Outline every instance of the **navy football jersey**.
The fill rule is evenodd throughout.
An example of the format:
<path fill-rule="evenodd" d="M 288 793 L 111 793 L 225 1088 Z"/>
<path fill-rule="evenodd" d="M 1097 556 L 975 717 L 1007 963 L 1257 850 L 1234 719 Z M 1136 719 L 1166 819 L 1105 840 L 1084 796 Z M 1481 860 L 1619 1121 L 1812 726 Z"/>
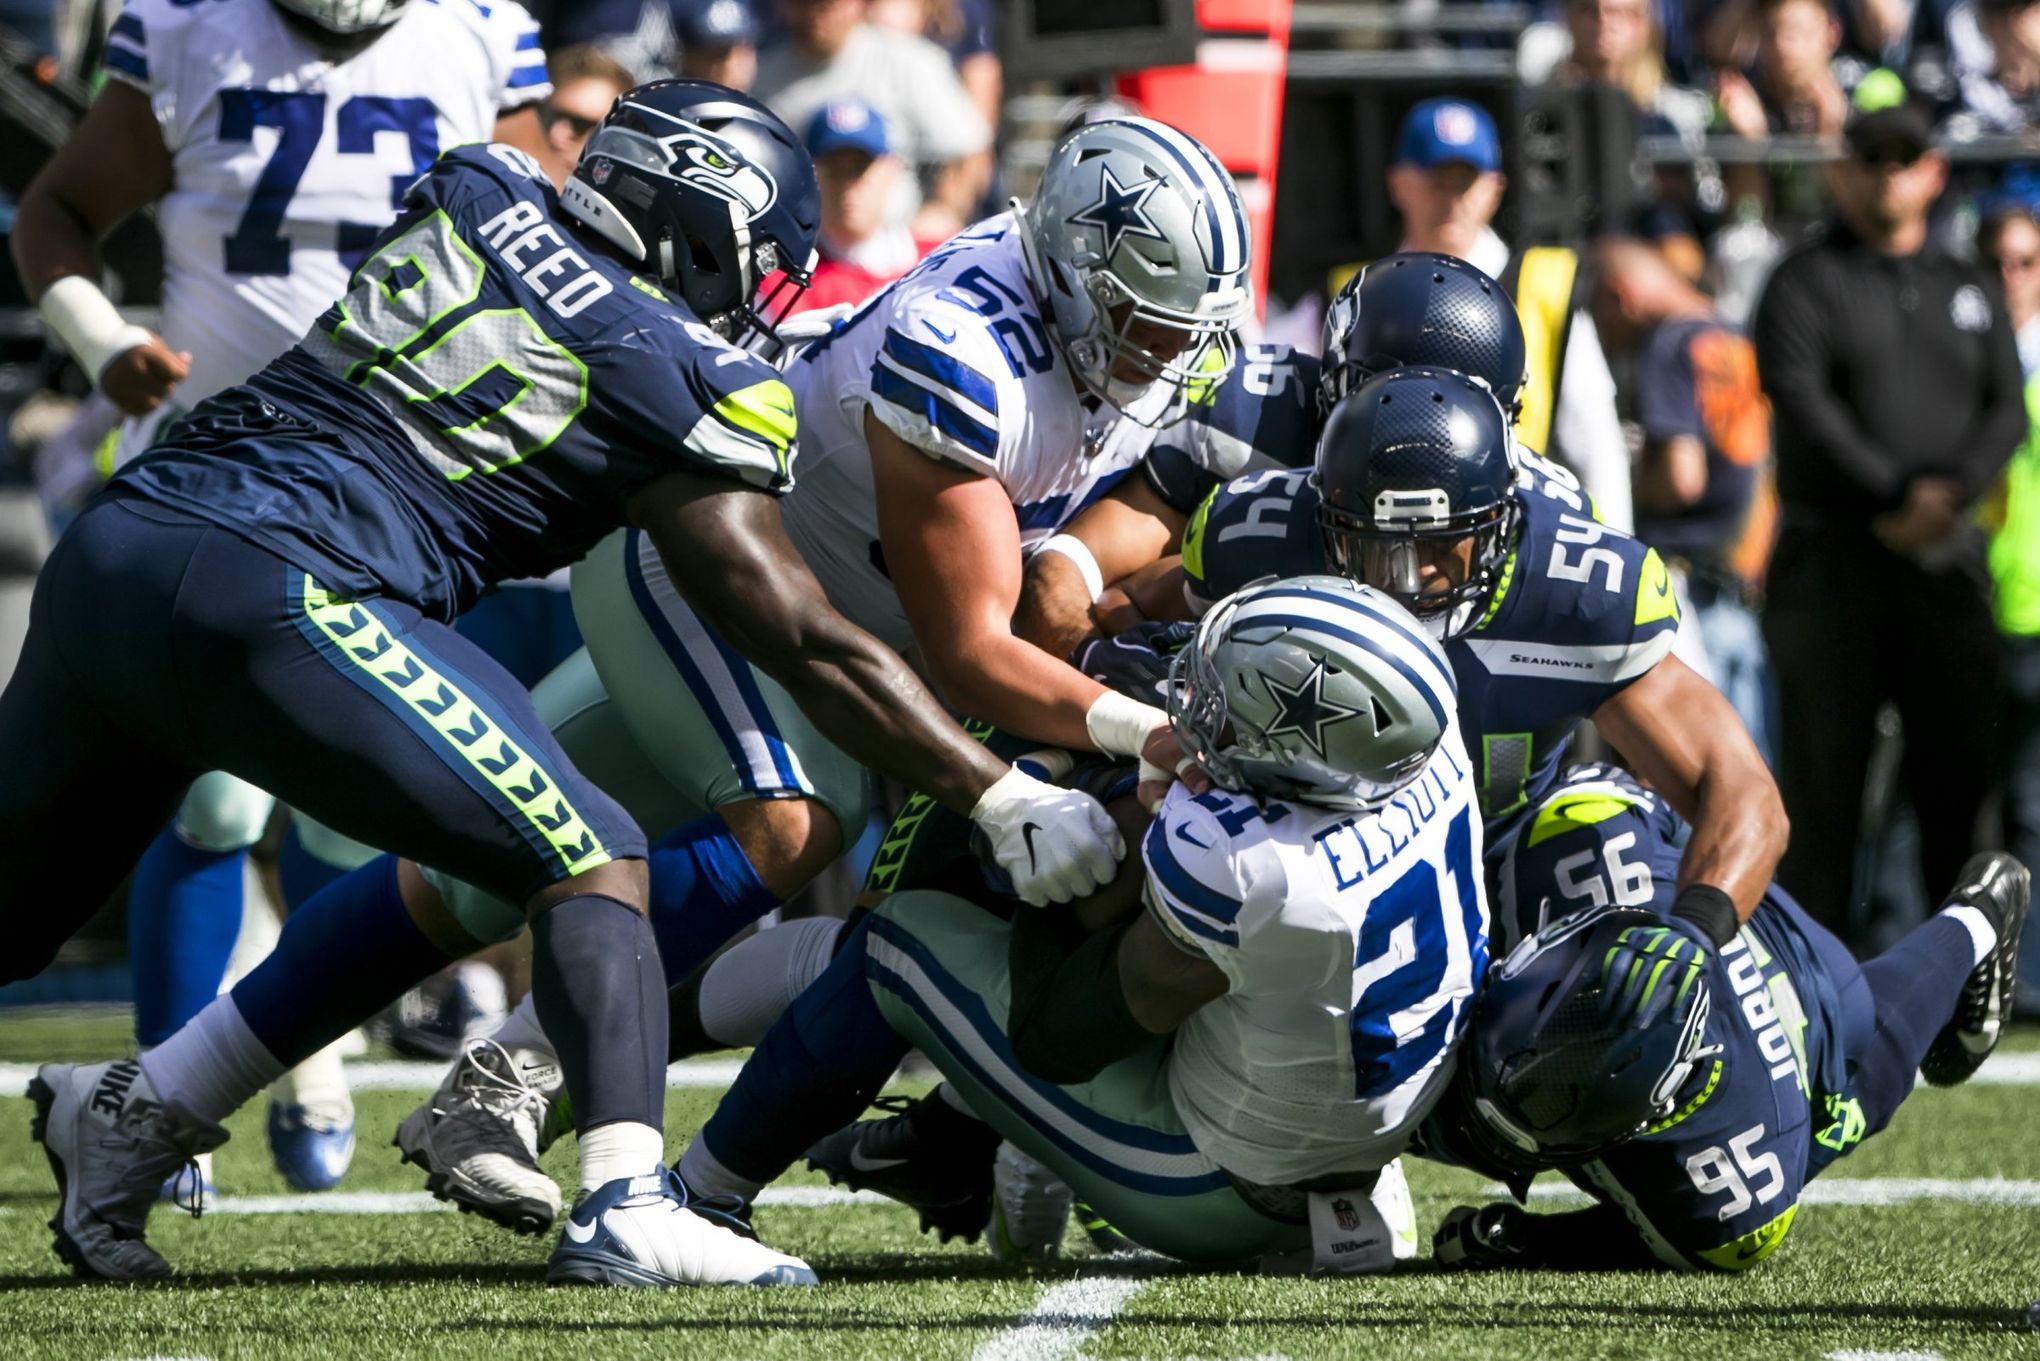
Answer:
<path fill-rule="evenodd" d="M 1864 1116 L 1850 1094 L 1851 1059 L 1870 1045 L 1870 1009 L 1844 1001 L 1868 988 L 1849 952 L 1774 885 L 1736 937 L 1711 958 L 1708 975 L 1712 997 L 1700 1069 L 1670 1116 L 1570 1174 L 1583 1190 L 1621 1209 L 1653 1256 L 1671 1265 L 1744 1269 L 1771 1252 L 1788 1230 L 1803 1183 L 1864 1137 Z M 1685 830 L 1676 813 L 1614 766 L 1582 766 L 1538 806 L 1505 856 L 1495 931 L 1502 952 L 1546 920 L 1587 906 L 1617 904 L 1670 916 Z"/>
<path fill-rule="evenodd" d="M 221 526 L 295 563 L 336 593 L 394 596 L 439 619 L 452 619 L 497 581 L 543 575 L 577 560 L 625 519 L 630 496 L 677 470 L 721 476 L 776 494 L 790 488 L 795 424 L 792 396 L 771 365 L 719 339 L 683 305 L 574 234 L 536 163 L 512 148 L 472 146 L 449 152 L 409 189 L 401 217 L 379 237 L 343 295 L 297 345 L 249 382 L 201 405 L 176 437 L 118 474 L 115 494 L 144 497 Z"/>
<path fill-rule="evenodd" d="M 1242 347 L 1237 366 L 1206 402 L 1196 403 L 1181 421 L 1156 433 L 1143 467 L 1145 477 L 1163 502 L 1184 515 L 1191 514 L 1226 481 L 1259 467 L 1306 468 L 1313 462 L 1319 429 L 1316 400 L 1320 360 L 1285 345 L 1253 344 Z"/>
<path fill-rule="evenodd" d="M 1460 727 L 1477 767 L 1491 855 L 1505 846 L 1523 810 L 1554 784 L 1577 723 L 1669 655 L 1679 621 L 1667 569 L 1658 554 L 1630 536 L 1597 521 L 1571 473 L 1519 448 L 1518 496 L 1525 514 L 1488 610 L 1472 631 L 1446 646 L 1458 686 Z M 1306 470 L 1253 472 L 1214 492 L 1186 527 L 1181 554 L 1192 604 L 1201 610 L 1260 577 L 1314 574 L 1330 571 L 1317 521 L 1318 495 Z"/>

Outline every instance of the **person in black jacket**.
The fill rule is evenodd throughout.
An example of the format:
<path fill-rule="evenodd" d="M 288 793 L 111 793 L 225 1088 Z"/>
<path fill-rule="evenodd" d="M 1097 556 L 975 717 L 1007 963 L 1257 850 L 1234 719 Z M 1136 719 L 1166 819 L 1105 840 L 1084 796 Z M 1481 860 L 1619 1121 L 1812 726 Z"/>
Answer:
<path fill-rule="evenodd" d="M 1894 701 L 1904 729 L 1903 782 L 1919 817 L 1928 892 L 1945 891 L 1969 855 L 1987 788 L 1999 662 L 1984 576 L 1981 536 L 1970 514 L 2027 430 L 2014 337 L 1996 281 L 1927 241 L 1927 216 L 1947 177 L 1924 110 L 1906 101 L 1866 110 L 1861 92 L 1846 131 L 1849 156 L 1831 170 L 1839 221 L 1781 261 L 1758 307 L 1754 333 L 1762 385 L 1775 407 L 1775 458 L 1783 528 L 1769 571 L 1765 633 L 1777 674 L 1781 705 L 1779 782 L 1794 833 L 1777 877 L 1815 918 L 1848 939 L 1852 876 L 1877 710 Z M 1896 78 L 1865 82 L 1874 99 Z"/>

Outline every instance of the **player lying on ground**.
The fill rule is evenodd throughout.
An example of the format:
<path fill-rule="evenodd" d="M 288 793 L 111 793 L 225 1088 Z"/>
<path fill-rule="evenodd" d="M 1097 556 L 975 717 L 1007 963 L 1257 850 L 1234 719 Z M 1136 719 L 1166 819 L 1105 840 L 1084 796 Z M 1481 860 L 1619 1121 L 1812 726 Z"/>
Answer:
<path fill-rule="evenodd" d="M 1539 1215 L 1507 1202 L 1453 1209 L 1435 1233 L 1434 1254 L 1447 1266 L 1602 1269 L 1656 1263 L 1691 1269 L 1744 1270 L 1765 1259 L 1787 1235 L 1804 1184 L 1888 1124 L 1921 1072 L 1937 1086 L 1966 1080 L 1994 1047 L 2008 1015 L 2016 951 L 2030 896 L 2029 872 L 2006 854 L 1977 856 L 1938 912 L 1877 958 L 1859 966 L 1841 943 L 1774 885 L 1733 941 L 1717 953 L 1703 948 L 1690 927 L 1671 915 L 1683 828 L 1664 802 L 1612 767 L 1581 767 L 1535 810 L 1505 862 L 1497 939 L 1528 935 L 1493 971 L 1451 1092 L 1424 1125 L 1422 1151 L 1484 1171 L 1520 1190 L 1539 1169 L 1558 1169 L 1597 1201 L 1590 1209 Z"/>
<path fill-rule="evenodd" d="M 127 0 L 107 37 L 104 89 L 25 194 L 8 244 L 45 319 L 103 393 L 127 415 L 113 454 L 118 466 L 147 449 L 203 399 L 249 378 L 295 343 L 341 291 L 367 243 L 396 216 L 405 186 L 447 147 L 492 140 L 538 149 L 537 105 L 550 91 L 536 25 L 518 5 L 408 4 L 403 0 L 250 0 L 234 4 Z M 218 993 L 242 920 L 246 849 L 262 836 L 275 801 L 232 775 L 201 775 L 136 867 L 128 905 L 138 1044 L 158 1044 Z M 268 1130 L 278 1169 L 300 1190 L 336 1183 L 353 1153 L 352 1110 L 337 1054 L 326 1053 L 275 1085 Z M 99 289 L 99 240 L 149 205 L 158 203 L 165 255 L 162 336 L 129 324 Z"/>
<path fill-rule="evenodd" d="M 1235 324 L 1247 309 L 1245 224 L 1229 177 L 1197 142 L 1157 123 L 1123 118 L 1087 125 L 1055 149 L 1034 202 L 965 232 L 799 353 L 787 369 L 804 440 L 799 485 L 782 504 L 790 538 L 836 602 L 882 640 L 914 653 L 958 711 L 1050 745 L 1179 759 L 1159 708 L 1114 692 L 1016 634 L 1011 624 L 1024 555 L 1137 466 L 1158 428 L 1179 424 L 1199 393 L 1227 378 Z M 730 648 L 719 623 L 681 598 L 641 532 L 608 540 L 574 572 L 575 600 L 588 651 L 540 686 L 539 703 L 570 755 L 653 835 L 651 913 L 670 980 L 683 980 L 732 936 L 799 890 L 864 828 L 870 803 L 867 764 L 819 730 L 782 686 Z M 558 1210 L 557 1189 L 537 1165 L 535 1110 L 558 1089 L 545 1036 L 528 1008 L 499 1036 L 507 1056 L 485 1046 L 404 1124 L 399 1143 L 436 1192 L 516 1228 L 543 1228 Z M 455 911 L 478 938 L 517 927 L 515 911 L 470 887 L 442 885 Z"/>
<path fill-rule="evenodd" d="M 0 701 L 0 746 L 18 759 L 0 800 L 0 855 L 14 868 L 1 898 L 17 928 L 7 979 L 33 975 L 105 896 L 199 770 L 226 768 L 350 835 L 479 884 L 526 909 L 537 945 L 533 990 L 574 1094 L 589 1231 L 560 1239 L 550 1278 L 640 1285 L 723 1279 L 812 1280 L 807 1269 L 691 1216 L 661 1165 L 666 1017 L 638 828 L 564 758 L 514 681 L 444 624 L 495 581 L 550 572 L 628 521 L 654 539 L 668 571 L 848 749 L 977 818 L 1004 864 L 1066 897 L 1110 876 L 1117 837 L 1097 804 L 1011 771 L 960 731 L 888 648 L 838 615 L 783 534 L 774 497 L 789 482 L 794 413 L 776 372 L 728 340 L 766 327 L 752 301 L 775 268 L 797 287 L 817 230 L 814 172 L 793 134 L 761 105 L 714 85 L 662 81 L 619 101 L 560 198 L 522 152 L 477 146 L 448 153 L 419 181 L 342 298 L 292 352 L 196 411 L 177 439 L 125 469 L 64 537 L 42 573 L 23 661 Z M 377 863 L 342 879 L 294 915 L 272 957 L 139 1063 L 45 1067 L 35 1085 L 38 1131 L 61 1185 L 56 1247 L 80 1272 L 130 1280 L 167 1272 L 142 1230 L 164 1174 L 226 1137 L 219 1122 L 269 1081 L 471 947 L 422 877 Z M 102 851 L 86 861 L 48 853 L 88 814 Z"/>
<path fill-rule="evenodd" d="M 1125 874 L 1112 901 L 999 915 L 940 892 L 899 893 L 866 918 L 825 973 L 772 1028 L 680 1165 L 694 1190 L 751 1199 L 811 1144 L 861 1111 L 912 1047 L 930 1056 L 985 1126 L 950 1111 L 953 1135 L 983 1162 L 1002 1136 L 1052 1168 L 1135 1242 L 1203 1262 L 1299 1252 L 1322 1271 L 1382 1270 L 1392 1246 L 1366 1195 L 1442 1087 L 1487 954 L 1478 821 L 1469 766 L 1453 730 L 1450 679 L 1437 646 L 1386 596 L 1330 577 L 1257 586 L 1214 610 L 1185 654 L 1170 716 L 1221 788 L 1201 796 L 1175 789 L 1143 838 L 1144 875 Z"/>

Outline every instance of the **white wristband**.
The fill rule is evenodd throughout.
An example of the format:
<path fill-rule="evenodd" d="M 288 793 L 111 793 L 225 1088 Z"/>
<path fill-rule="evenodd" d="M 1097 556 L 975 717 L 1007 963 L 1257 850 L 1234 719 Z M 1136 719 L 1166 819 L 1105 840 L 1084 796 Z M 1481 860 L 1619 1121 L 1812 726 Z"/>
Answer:
<path fill-rule="evenodd" d="M 1107 690 L 1092 704 L 1085 716 L 1087 734 L 1096 748 L 1104 754 L 1132 758 L 1138 758 L 1154 728 L 1168 725 L 1167 715 L 1161 709 L 1140 702 L 1117 692 Z"/>
<path fill-rule="evenodd" d="M 46 323 L 96 385 L 108 364 L 124 351 L 152 340 L 149 330 L 127 323 L 96 283 L 86 277 L 74 275 L 61 278 L 44 291 L 37 308 Z"/>
<path fill-rule="evenodd" d="M 1101 571 L 1091 552 L 1082 540 L 1067 534 L 1057 534 L 1044 541 L 1036 552 L 1061 554 L 1076 567 L 1083 579 L 1092 603 L 1102 595 L 1104 588 Z"/>

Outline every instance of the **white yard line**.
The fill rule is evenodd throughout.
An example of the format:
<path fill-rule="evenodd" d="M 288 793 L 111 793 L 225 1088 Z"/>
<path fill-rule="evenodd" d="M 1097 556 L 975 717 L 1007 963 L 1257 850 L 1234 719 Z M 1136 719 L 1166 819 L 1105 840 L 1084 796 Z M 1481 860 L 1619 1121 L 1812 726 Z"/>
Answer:
<path fill-rule="evenodd" d="M 1803 1188 L 1798 1199 L 1800 1204 L 1887 1207 L 1925 1200 L 2028 1207 L 2040 1205 L 2040 1182 L 1997 1178 L 1968 1179 L 1898 1178 L 1828 1178 L 1814 1179 Z M 1532 1199 L 1586 1202 L 1590 1198 L 1577 1188 L 1560 1180 L 1532 1186 Z M 1506 1187 L 1490 1185 L 1488 1194 L 1507 1195 Z"/>
<path fill-rule="evenodd" d="M 1126 1302 L 1147 1285 L 1147 1281 L 1120 1277 L 1091 1277 L 1062 1282 L 1047 1289 L 1031 1310 L 1011 1328 L 982 1344 L 973 1355 L 973 1361 L 1075 1361 L 1087 1341 L 1112 1321 Z"/>
<path fill-rule="evenodd" d="M 310 1214 L 315 1215 L 417 1214 L 451 1211 L 454 1207 L 423 1192 L 341 1192 L 269 1196 L 223 1197 L 207 1214 L 242 1215 Z M 895 1204 L 877 1193 L 826 1187 L 767 1188 L 755 1203 L 764 1208 L 824 1208 L 850 1205 Z"/>
<path fill-rule="evenodd" d="M 1933 1351 L 1834 1350 L 1824 1354 L 1825 1361 L 1941 1361 L 1940 1353 Z"/>
<path fill-rule="evenodd" d="M 402 1061 L 380 1060 L 368 1062 L 349 1061 L 344 1065 L 349 1085 L 353 1091 L 382 1091 L 386 1090 L 428 1092 L 436 1089 L 451 1064 L 428 1061 Z M 668 1089 L 726 1088 L 734 1081 L 742 1065 L 738 1059 L 692 1060 L 669 1067 L 667 1074 Z M 37 1064 L 0 1063 L 0 1096 L 19 1096 L 35 1075 Z"/>

